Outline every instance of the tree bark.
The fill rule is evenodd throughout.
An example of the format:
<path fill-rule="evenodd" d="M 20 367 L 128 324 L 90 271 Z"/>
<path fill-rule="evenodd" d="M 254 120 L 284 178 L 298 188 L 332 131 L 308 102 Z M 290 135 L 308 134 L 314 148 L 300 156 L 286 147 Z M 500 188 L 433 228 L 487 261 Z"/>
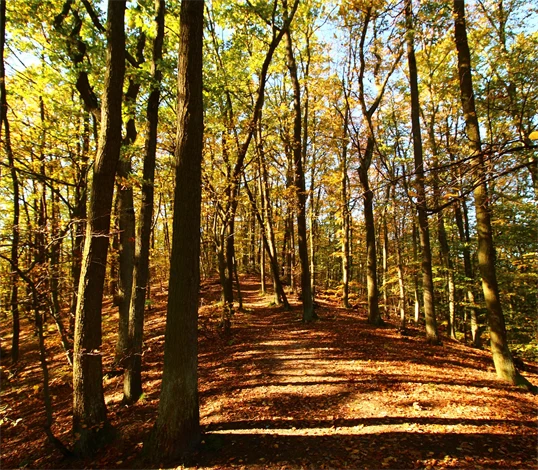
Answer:
<path fill-rule="evenodd" d="M 146 114 L 148 130 L 145 145 L 145 152 L 143 168 L 142 199 L 140 210 L 138 232 L 136 241 L 131 304 L 129 310 L 128 343 L 128 354 L 124 377 L 124 402 L 132 403 L 138 400 L 142 394 L 142 380 L 141 376 L 142 362 L 142 348 L 145 304 L 149 279 L 149 260 L 151 233 L 153 220 L 154 192 L 154 183 L 157 143 L 158 113 L 160 97 L 160 83 L 162 76 L 162 71 L 159 63 L 162 58 L 164 35 L 165 0 L 155 0 L 156 13 L 155 20 L 156 35 L 153 44 L 151 71 L 153 85 L 149 94 Z"/>
<path fill-rule="evenodd" d="M 420 112 L 417 65 L 415 56 L 414 43 L 412 9 L 412 0 L 407 0 L 405 11 L 407 32 L 407 49 L 411 103 L 411 116 L 417 197 L 417 207 L 419 227 L 419 237 L 421 248 L 422 260 L 421 264 L 423 279 L 423 301 L 426 324 L 426 337 L 428 342 L 434 344 L 439 343 L 435 310 L 435 306 L 431 250 L 427 210 L 424 173 L 423 151 L 420 124 Z"/>
<path fill-rule="evenodd" d="M 277 304 L 282 304 L 286 310 L 289 309 L 289 304 L 282 284 L 279 277 L 279 266 L 274 243 L 274 235 L 271 226 L 271 222 L 268 220 L 264 220 L 264 218 L 258 209 L 253 195 L 247 183 L 245 181 L 245 188 L 255 214 L 261 229 L 261 242 L 263 245 L 260 255 L 262 263 L 262 277 L 265 271 L 264 247 L 269 259 L 270 266 L 274 281 L 275 297 Z M 268 203 L 266 202 L 262 194 L 262 206 Z M 265 282 L 263 279 L 262 286 L 262 291 L 264 294 Z M 264 217 L 267 218 L 267 212 Z"/>
<path fill-rule="evenodd" d="M 101 326 L 102 301 L 109 241 L 110 217 L 116 167 L 120 157 L 122 116 L 122 91 L 125 68 L 125 40 L 124 23 L 126 0 L 109 0 L 108 5 L 107 32 L 107 55 L 104 92 L 102 101 L 101 128 L 92 184 L 85 245 L 80 279 L 75 326 L 73 380 L 73 431 L 76 437 L 75 450 L 79 455 L 89 455 L 107 440 L 111 427 L 108 421 L 102 386 Z"/>
<path fill-rule="evenodd" d="M 288 67 L 293 87 L 293 98 L 294 118 L 292 151 L 293 151 L 295 175 L 294 181 L 297 200 L 298 201 L 297 218 L 298 247 L 301 266 L 301 282 L 303 309 L 303 322 L 310 322 L 316 318 L 313 303 L 310 273 L 310 268 L 308 258 L 308 245 L 306 221 L 306 199 L 305 178 L 303 166 L 302 151 L 302 141 L 301 123 L 302 119 L 300 86 L 297 73 L 297 67 L 293 52 L 293 45 L 289 28 L 286 32 L 286 38 Z"/>
<path fill-rule="evenodd" d="M 175 155 L 175 179 L 172 252 L 170 271 L 168 307 L 166 325 L 163 378 L 157 420 L 147 445 L 148 453 L 159 460 L 182 457 L 198 443 L 200 438 L 197 366 L 197 330 L 200 270 L 201 175 L 203 135 L 202 54 L 204 1 L 200 0 L 181 0 L 178 72 L 177 141 Z"/>
<path fill-rule="evenodd" d="M 366 235 L 366 248 L 367 268 L 366 272 L 367 286 L 368 318 L 369 323 L 376 326 L 380 326 L 384 324 L 380 314 L 379 305 L 379 294 L 377 274 L 377 259 L 376 248 L 375 225 L 373 206 L 373 192 L 369 185 L 368 170 L 373 156 L 374 144 L 374 138 L 370 135 L 367 140 L 366 150 L 359 169 L 359 177 L 363 190 L 363 201 Z"/>
<path fill-rule="evenodd" d="M 482 151 L 479 124 L 475 104 L 472 77 L 471 56 L 468 44 L 465 17 L 465 0 L 454 0 L 455 41 L 458 57 L 458 69 L 462 107 L 464 114 L 468 141 L 472 154 L 470 162 L 474 172 L 476 182 L 474 192 L 476 221 L 478 240 L 478 263 L 482 281 L 482 287 L 487 309 L 490 334 L 490 344 L 493 360 L 498 377 L 514 385 L 522 386 L 536 393 L 536 388 L 516 370 L 508 345 L 506 329 L 497 280 L 495 264 L 496 260 L 486 178 L 486 165 Z"/>
<path fill-rule="evenodd" d="M 13 200 L 12 237 L 10 261 L 12 266 L 10 299 L 9 300 L 12 320 L 11 363 L 16 363 L 19 357 L 20 316 L 18 305 L 18 275 L 17 271 L 19 254 L 18 256 L 20 235 L 19 232 L 19 195 L 20 191 L 18 175 L 15 166 L 15 162 L 11 144 L 10 125 L 7 115 L 8 107 L 5 82 L 4 50 L 5 46 L 6 12 L 6 0 L 0 0 L 0 135 L 3 125 L 4 133 L 4 147 L 8 160 L 13 188 Z"/>
<path fill-rule="evenodd" d="M 72 214 L 72 218 L 75 223 L 74 228 L 74 234 L 71 271 L 73 286 L 73 293 L 71 303 L 69 329 L 71 336 L 74 331 L 76 309 L 78 296 L 78 288 L 82 263 L 87 214 L 88 168 L 90 137 L 89 115 L 83 115 L 83 123 L 82 142 L 79 146 L 79 153 L 80 163 L 77 167 L 77 173 L 75 187 L 75 200 Z"/>
<path fill-rule="evenodd" d="M 349 110 L 349 105 L 346 98 L 345 110 L 343 116 L 343 135 L 340 166 L 340 183 L 342 230 L 342 240 L 341 244 L 342 254 L 342 283 L 343 287 L 342 296 L 342 304 L 345 309 L 350 308 L 349 299 L 350 265 L 350 226 L 351 218 L 349 206 L 348 183 L 348 159 L 347 155 L 348 149 L 348 132 Z"/>

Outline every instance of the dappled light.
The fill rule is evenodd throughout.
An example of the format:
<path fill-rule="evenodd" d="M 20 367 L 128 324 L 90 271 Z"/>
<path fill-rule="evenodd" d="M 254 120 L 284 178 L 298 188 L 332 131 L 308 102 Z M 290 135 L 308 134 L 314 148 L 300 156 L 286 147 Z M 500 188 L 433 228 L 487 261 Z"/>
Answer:
<path fill-rule="evenodd" d="M 230 335 L 222 335 L 216 327 L 217 304 L 207 288 L 200 314 L 199 357 L 200 407 L 203 441 L 189 465 L 201 467 L 290 468 L 421 468 L 429 465 L 438 468 L 472 468 L 492 466 L 496 468 L 534 468 L 537 397 L 522 394 L 497 379 L 488 353 L 448 340 L 439 346 L 427 346 L 420 335 L 402 336 L 391 322 L 383 330 L 369 327 L 364 312 L 343 310 L 328 302 L 318 308 L 320 319 L 306 328 L 299 320 L 296 301 L 289 312 L 267 304 L 268 297 L 259 294 L 259 284 L 251 278 L 241 277 L 246 312 L 236 312 Z M 158 402 L 162 364 L 165 298 L 147 312 L 144 348 L 144 395 L 141 401 L 129 408 L 121 404 L 121 375 L 109 373 L 105 381 L 105 398 L 112 422 L 118 427 L 118 442 L 102 451 L 96 460 L 100 465 L 127 468 L 147 466 L 141 454 L 142 444 L 152 426 Z M 83 462 L 62 461 L 45 441 L 38 424 L 42 420 L 37 381 L 32 381 L 31 359 L 36 340 L 28 334 L 22 341 L 29 368 L 21 364 L 20 380 L 28 377 L 23 386 L 11 386 L 15 378 L 3 380 L 4 409 L 3 460 L 7 466 L 26 464 L 30 467 L 67 468 L 87 465 Z M 52 380 L 58 435 L 69 440 L 70 373 L 62 358 L 56 341 L 51 363 Z M 110 312 L 105 323 L 105 353 L 113 347 L 115 313 Z M 105 371 L 113 372 L 111 360 L 105 358 Z M 536 370 L 528 376 L 538 379 Z"/>

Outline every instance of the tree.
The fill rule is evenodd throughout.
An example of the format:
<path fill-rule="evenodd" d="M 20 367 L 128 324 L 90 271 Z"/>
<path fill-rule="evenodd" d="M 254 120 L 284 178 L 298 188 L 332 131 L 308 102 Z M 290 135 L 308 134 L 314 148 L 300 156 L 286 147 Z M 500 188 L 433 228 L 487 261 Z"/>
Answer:
<path fill-rule="evenodd" d="M 166 324 L 163 378 L 157 420 L 146 447 L 150 454 L 161 459 L 180 457 L 198 443 L 200 436 L 197 374 L 197 329 L 200 268 L 199 264 L 200 246 L 201 174 L 203 135 L 202 58 L 204 0 L 182 0 L 180 18 L 180 34 L 178 70 L 177 141 L 175 156 L 175 178 L 172 253 L 171 258 L 168 307 Z"/>
<path fill-rule="evenodd" d="M 102 378 L 101 335 L 101 320 L 103 292 L 109 243 L 110 217 L 116 169 L 120 156 L 122 117 L 121 113 L 123 84 L 125 69 L 125 42 L 124 21 L 126 5 L 126 0 L 109 0 L 107 22 L 107 54 L 104 90 L 101 111 L 101 127 L 97 154 L 93 172 L 84 251 L 81 271 L 75 323 L 73 371 L 73 431 L 76 438 L 75 451 L 82 455 L 90 454 L 106 440 L 111 430 L 104 401 Z"/>
<path fill-rule="evenodd" d="M 7 114 L 8 108 L 5 80 L 4 52 L 6 32 L 6 0 L 0 0 L 0 135 L 3 126 L 4 136 L 4 147 L 8 160 L 13 188 L 13 212 L 11 242 L 11 255 L 10 262 L 12 267 L 10 301 L 9 299 L 12 319 L 12 329 L 11 358 L 13 364 L 19 360 L 19 346 L 20 324 L 18 298 L 18 271 L 19 229 L 19 180 L 15 166 L 15 162 L 11 143 L 10 126 Z"/>
<path fill-rule="evenodd" d="M 490 345 L 496 370 L 498 377 L 514 385 L 523 386 L 536 392 L 536 388 L 518 372 L 514 364 L 513 358 L 508 347 L 505 321 L 500 298 L 495 265 L 496 258 L 488 197 L 488 189 L 486 181 L 486 165 L 482 146 L 478 119 L 475 103 L 472 76 L 471 56 L 468 43 L 465 16 L 465 0 L 454 0 L 453 6 L 454 12 L 455 40 L 458 56 L 458 71 L 462 106 L 464 115 L 469 148 L 472 156 L 470 163 L 474 170 L 475 177 L 474 192 L 478 245 L 478 264 L 482 281 L 482 287 L 488 314 L 488 321 L 490 332 Z"/>
<path fill-rule="evenodd" d="M 423 295 L 423 300 L 426 323 L 426 335 L 428 342 L 435 344 L 439 342 L 435 312 L 435 307 L 431 250 L 428 220 L 426 194 L 424 178 L 424 166 L 422 142 L 420 123 L 420 109 L 418 83 L 418 76 L 414 44 L 412 0 L 408 0 L 405 7 L 405 11 L 407 34 L 407 51 L 411 100 L 411 116 L 414 160 L 415 164 L 417 199 L 417 207 L 419 227 L 419 235 L 422 255 Z"/>
<path fill-rule="evenodd" d="M 377 139 L 375 132 L 374 116 L 380 105 L 389 79 L 393 73 L 402 55 L 401 46 L 399 42 L 391 52 L 393 57 L 383 80 L 379 79 L 383 64 L 383 58 L 379 50 L 380 44 L 377 37 L 381 13 L 376 5 L 371 3 L 359 6 L 360 29 L 358 43 L 354 46 L 358 55 L 359 65 L 357 75 L 357 81 L 358 89 L 357 96 L 364 123 L 366 139 L 366 146 L 361 140 L 359 128 L 356 124 L 352 113 L 349 120 L 351 140 L 359 156 L 360 164 L 358 170 L 359 180 L 363 190 L 362 194 L 366 234 L 367 264 L 368 317 L 369 323 L 378 326 L 383 324 L 379 308 L 379 294 L 377 274 L 377 262 L 374 208 L 374 192 L 370 186 L 369 173 L 377 144 Z M 376 93 L 371 103 L 367 103 L 368 97 L 367 57 L 369 46 L 373 49 L 373 77 Z M 370 25 L 372 25 L 373 37 L 368 40 Z M 350 26 L 350 41 L 353 34 L 353 26 Z M 394 35 L 394 31 L 390 31 L 389 36 Z"/>
<path fill-rule="evenodd" d="M 132 294 L 129 313 L 128 357 L 125 370 L 124 383 L 124 399 L 128 404 L 137 401 L 142 394 L 142 383 L 141 374 L 144 313 L 149 275 L 149 259 L 151 235 L 153 219 L 155 167 L 156 162 L 158 115 L 160 96 L 160 82 L 162 78 L 162 70 L 159 64 L 162 58 L 162 53 L 164 36 L 165 0 L 155 0 L 155 23 L 156 33 L 153 43 L 153 52 L 151 65 L 152 85 L 148 100 L 146 115 L 148 128 L 145 146 L 145 151 L 143 169 L 142 196 L 137 237 L 136 241 L 133 280 Z"/>
<path fill-rule="evenodd" d="M 297 71 L 297 67 L 294 55 L 291 34 L 289 28 L 286 31 L 286 39 L 288 67 L 293 87 L 293 104 L 294 112 L 292 149 L 295 173 L 294 184 L 298 204 L 297 215 L 297 223 L 299 254 L 301 265 L 301 293 L 303 305 L 303 322 L 310 322 L 316 318 L 313 303 L 310 268 L 308 260 L 307 232 L 306 227 L 306 200 L 305 177 L 303 167 L 303 158 L 302 145 L 306 145 L 306 142 L 301 143 L 302 135 L 302 119 L 300 86 Z"/>

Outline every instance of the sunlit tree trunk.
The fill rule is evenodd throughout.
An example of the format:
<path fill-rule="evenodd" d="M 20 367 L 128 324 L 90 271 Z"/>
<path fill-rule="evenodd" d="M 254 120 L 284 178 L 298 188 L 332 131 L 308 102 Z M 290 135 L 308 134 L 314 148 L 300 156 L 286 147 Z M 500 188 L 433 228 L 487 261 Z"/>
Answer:
<path fill-rule="evenodd" d="M 268 256 L 271 272 L 273 277 L 275 300 L 276 304 L 283 305 L 285 309 L 289 309 L 289 304 L 281 281 L 279 276 L 280 270 L 276 249 L 274 232 L 272 225 L 272 212 L 270 206 L 266 169 L 263 154 L 262 146 L 258 145 L 259 156 L 258 161 L 260 169 L 260 175 L 258 181 L 261 205 L 261 211 L 257 206 L 254 196 L 245 180 L 245 186 L 251 205 L 260 226 L 261 238 L 262 243 L 260 257 L 263 264 L 262 277 L 265 270 L 265 258 L 264 249 Z M 265 288 L 265 280 L 263 278 L 262 287 Z"/>
<path fill-rule="evenodd" d="M 129 314 L 132 294 L 136 236 L 134 201 L 134 195 L 132 183 L 132 159 L 130 147 L 135 143 L 138 133 L 136 127 L 135 118 L 132 114 L 126 124 L 126 133 L 123 141 L 124 153 L 118 164 L 117 173 L 118 179 L 116 183 L 119 236 L 118 259 L 118 278 L 117 301 L 119 313 L 118 331 L 115 354 L 115 360 L 119 365 L 126 355 L 128 346 Z M 130 114 L 136 106 L 136 101 L 140 87 L 139 83 L 131 77 L 125 96 L 125 106 Z M 145 37 L 142 33 L 138 42 L 144 45 Z M 142 51 L 139 47 L 140 55 L 142 55 Z M 144 59 L 139 57 L 140 63 Z"/>
<path fill-rule="evenodd" d="M 471 56 L 468 44 L 465 17 L 465 0 L 454 0 L 455 40 L 458 56 L 458 68 L 462 106 L 464 115 L 469 146 L 472 152 L 472 158 L 470 162 L 474 170 L 475 182 L 474 196 L 476 221 L 478 240 L 478 263 L 482 282 L 482 286 L 488 314 L 488 321 L 490 332 L 490 345 L 496 370 L 498 377 L 512 384 L 524 386 L 530 390 L 537 390 L 516 369 L 508 346 L 506 329 L 497 280 L 495 262 L 496 260 L 486 179 L 486 165 L 482 151 L 479 125 L 475 105 L 472 77 Z"/>
<path fill-rule="evenodd" d="M 373 325 L 379 326 L 384 323 L 381 317 L 379 307 L 379 294 L 377 272 L 377 258 L 376 247 L 375 224 L 373 206 L 373 192 L 370 187 L 369 182 L 368 171 L 372 160 L 375 141 L 373 137 L 369 135 L 359 171 L 359 177 L 363 191 L 363 202 L 366 236 L 366 251 L 367 267 L 366 271 L 367 287 L 368 315 L 368 322 Z"/>
<path fill-rule="evenodd" d="M 303 322 L 309 322 L 314 320 L 316 316 L 314 310 L 311 285 L 310 272 L 310 268 L 308 258 L 308 245 L 306 221 L 306 197 L 305 176 L 303 166 L 302 150 L 301 149 L 305 142 L 302 142 L 301 122 L 302 121 L 300 84 L 298 79 L 297 68 L 293 52 L 293 46 L 291 37 L 291 33 L 287 29 L 286 36 L 288 67 L 293 87 L 293 98 L 294 118 L 292 152 L 293 150 L 295 177 L 294 181 L 297 200 L 297 223 L 298 245 L 299 255 L 301 267 L 301 293 L 303 305 Z"/>
<path fill-rule="evenodd" d="M 423 295 L 423 301 L 426 324 L 426 337 L 429 343 L 435 344 L 439 342 L 435 309 L 432 263 L 428 217 L 426 210 L 427 204 L 424 177 L 424 168 L 423 153 L 420 123 L 420 111 L 417 66 L 415 56 L 412 11 L 412 0 L 407 0 L 405 11 L 407 30 L 407 51 L 411 100 L 411 118 L 415 169 L 419 234 L 422 259 Z"/>
<path fill-rule="evenodd" d="M 470 248 L 469 248 L 471 240 L 469 230 L 469 223 L 467 213 L 467 206 L 463 195 L 454 207 L 454 212 L 456 224 L 458 228 L 458 232 L 463 254 L 465 282 L 465 296 L 467 304 L 466 310 L 470 318 L 470 322 L 471 340 L 474 347 L 481 347 L 482 343 L 481 338 L 481 329 L 479 328 L 477 307 L 475 303 L 475 295 L 473 287 L 474 281 L 474 271 Z"/>
<path fill-rule="evenodd" d="M 419 284 L 418 267 L 418 250 L 417 229 L 415 219 L 413 217 L 412 230 L 413 256 L 414 265 L 413 276 L 413 287 L 414 309 L 414 323 L 418 325 L 420 318 Z"/>
<path fill-rule="evenodd" d="M 72 218 L 74 222 L 74 228 L 71 272 L 73 285 L 73 293 L 71 301 L 69 329 L 71 335 L 74 332 L 75 316 L 78 294 L 78 288 L 80 277 L 84 244 L 87 214 L 88 166 L 90 142 L 90 134 L 89 115 L 84 113 L 82 119 L 82 142 L 77 145 L 78 149 L 78 156 L 80 160 L 77 169 L 75 187 L 75 199 L 73 207 Z"/>
<path fill-rule="evenodd" d="M 340 167 L 341 208 L 342 228 L 342 284 L 343 286 L 342 301 L 344 308 L 350 308 L 349 299 L 350 265 L 350 227 L 351 217 L 349 205 L 348 184 L 348 158 L 347 154 L 348 150 L 348 136 L 349 104 L 346 102 L 343 119 L 343 134 Z"/>

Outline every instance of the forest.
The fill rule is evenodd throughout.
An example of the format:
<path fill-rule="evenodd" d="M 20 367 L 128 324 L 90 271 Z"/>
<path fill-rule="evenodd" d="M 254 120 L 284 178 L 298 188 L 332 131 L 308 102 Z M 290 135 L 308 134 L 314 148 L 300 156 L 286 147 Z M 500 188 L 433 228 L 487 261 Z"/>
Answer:
<path fill-rule="evenodd" d="M 232 468 L 243 469 L 394 468 L 535 468 L 538 397 L 538 72 L 538 6 L 524 0 L 0 0 L 0 311 L 2 468 Z"/>

